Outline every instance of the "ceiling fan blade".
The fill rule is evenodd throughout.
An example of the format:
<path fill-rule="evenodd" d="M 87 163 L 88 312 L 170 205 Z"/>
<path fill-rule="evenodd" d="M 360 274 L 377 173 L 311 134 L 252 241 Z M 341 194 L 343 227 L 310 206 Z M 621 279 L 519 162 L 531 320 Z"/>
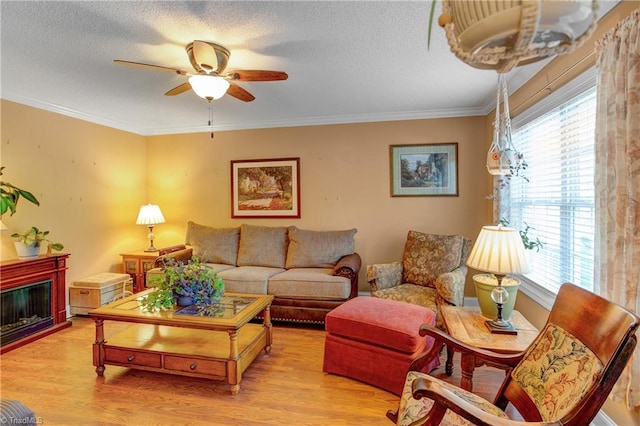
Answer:
<path fill-rule="evenodd" d="M 240 81 L 271 81 L 288 80 L 288 77 L 287 73 L 279 71 L 255 70 L 236 70 L 231 72 L 226 76 L 229 78 Z"/>
<path fill-rule="evenodd" d="M 191 85 L 187 82 L 185 82 L 171 89 L 164 94 L 167 96 L 172 96 L 180 94 L 185 92 L 186 91 L 191 89 Z"/>
<path fill-rule="evenodd" d="M 193 55 L 194 59 L 201 69 L 210 74 L 213 71 L 217 71 L 218 67 L 218 61 L 217 57 L 216 52 L 213 46 L 208 43 L 201 41 L 197 40 L 193 42 Z"/>
<path fill-rule="evenodd" d="M 164 71 L 172 72 L 181 75 L 187 75 L 189 74 L 185 71 L 173 68 L 156 65 L 136 62 L 120 60 L 114 60 L 114 63 L 121 65 L 133 66 L 137 67 L 152 68 Z"/>
<path fill-rule="evenodd" d="M 234 97 L 245 102 L 251 102 L 256 98 L 252 94 L 247 91 L 239 86 L 230 81 L 230 86 L 226 93 L 229 95 Z"/>

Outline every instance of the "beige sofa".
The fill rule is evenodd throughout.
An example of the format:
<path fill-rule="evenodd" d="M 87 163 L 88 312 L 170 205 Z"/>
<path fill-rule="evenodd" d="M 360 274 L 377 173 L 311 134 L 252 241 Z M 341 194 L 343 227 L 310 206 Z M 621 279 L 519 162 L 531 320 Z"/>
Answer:
<path fill-rule="evenodd" d="M 213 269 L 224 280 L 226 292 L 271 294 L 275 297 L 271 307 L 272 320 L 317 323 L 323 323 L 327 313 L 341 304 L 357 295 L 359 270 L 361 265 L 361 258 L 355 251 L 355 229 L 335 231 L 316 231 L 299 229 L 295 226 L 283 227 L 254 226 L 245 224 L 236 228 L 214 228 L 189 221 L 185 240 L 186 248 L 160 256 L 156 261 L 156 266 L 160 268 L 168 256 L 185 261 L 195 255 Z M 151 274 L 161 272 L 156 268 Z"/>

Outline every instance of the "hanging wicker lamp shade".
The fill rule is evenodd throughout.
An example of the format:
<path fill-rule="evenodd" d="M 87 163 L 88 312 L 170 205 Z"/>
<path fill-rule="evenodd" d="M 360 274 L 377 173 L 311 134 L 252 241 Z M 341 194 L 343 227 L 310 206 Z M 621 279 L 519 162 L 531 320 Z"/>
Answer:
<path fill-rule="evenodd" d="M 591 35 L 596 26 L 598 4 L 596 0 L 471 0 L 465 1 L 443 0 L 443 13 L 439 20 L 439 24 L 444 27 L 449 45 L 454 54 L 464 62 L 476 68 L 496 70 L 500 73 L 505 73 L 517 66 L 532 63 L 556 54 L 563 54 L 572 51 Z"/>

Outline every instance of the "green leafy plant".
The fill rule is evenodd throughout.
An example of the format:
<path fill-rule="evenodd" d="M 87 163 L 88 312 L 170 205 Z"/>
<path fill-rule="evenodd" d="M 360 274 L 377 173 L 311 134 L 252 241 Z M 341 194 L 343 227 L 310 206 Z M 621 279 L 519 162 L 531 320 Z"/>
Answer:
<path fill-rule="evenodd" d="M 43 243 L 47 243 L 49 250 L 61 251 L 64 247 L 62 243 L 54 243 L 50 241 L 47 237 L 49 235 L 49 231 L 40 231 L 37 227 L 33 226 L 23 233 L 15 233 L 10 236 L 27 245 L 33 245 L 34 243 L 35 247 L 40 247 Z"/>
<path fill-rule="evenodd" d="M 530 227 L 526 222 L 523 222 L 526 228 L 519 230 L 520 236 L 524 245 L 525 249 L 531 250 L 535 249 L 538 253 L 543 248 L 543 244 L 538 237 L 533 238 L 528 235 L 529 231 L 535 228 Z M 509 222 L 504 217 L 499 221 L 502 226 L 508 226 Z"/>
<path fill-rule="evenodd" d="M 157 287 L 141 302 L 144 309 L 151 311 L 168 309 L 174 306 L 180 297 L 192 298 L 193 303 L 201 315 L 209 314 L 218 307 L 220 300 L 224 293 L 224 283 L 214 270 L 203 263 L 197 257 L 193 257 L 186 263 L 169 258 L 162 268 L 164 274 L 150 277 L 150 283 Z"/>
<path fill-rule="evenodd" d="M 22 198 L 36 205 L 40 205 L 37 199 L 31 192 L 21 189 L 10 183 L 0 180 L 0 216 L 4 215 L 8 210 L 12 216 L 16 211 L 18 201 Z M 2 176 L 5 167 L 3 165 L 0 169 L 0 176 Z"/>

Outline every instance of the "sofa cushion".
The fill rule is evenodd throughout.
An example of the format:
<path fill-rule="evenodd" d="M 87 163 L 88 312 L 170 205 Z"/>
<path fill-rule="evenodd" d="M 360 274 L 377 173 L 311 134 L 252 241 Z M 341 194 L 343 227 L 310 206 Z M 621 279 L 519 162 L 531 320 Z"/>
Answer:
<path fill-rule="evenodd" d="M 287 269 L 312 267 L 323 268 L 333 267 L 343 256 L 351 254 L 355 252 L 355 245 L 354 236 L 357 231 L 356 229 L 333 231 L 315 231 L 299 229 L 294 226 L 290 226 L 288 231 L 289 243 L 285 266 Z"/>
<path fill-rule="evenodd" d="M 239 244 L 240 232 L 240 228 L 215 228 L 202 225 L 189 221 L 188 223 L 185 243 L 193 247 L 193 256 L 200 258 L 203 262 L 236 265 Z"/>
<path fill-rule="evenodd" d="M 222 271 L 218 275 L 223 281 L 225 285 L 225 291 L 229 292 L 238 293 L 267 294 L 267 284 L 270 277 L 284 271 L 285 269 L 256 266 L 244 266 Z"/>
<path fill-rule="evenodd" d="M 287 227 L 275 227 L 257 226 L 242 224 L 240 232 L 240 242 L 237 261 L 238 266 L 261 266 L 277 268 L 284 268 L 288 244 Z"/>
<path fill-rule="evenodd" d="M 424 347 L 426 337 L 419 336 L 419 330 L 422 324 L 434 325 L 435 321 L 435 312 L 424 307 L 396 301 L 371 297 L 357 297 L 347 301 L 333 310 L 326 316 L 325 327 L 327 332 L 365 342 L 407 353 L 413 353 L 419 348 Z"/>
<path fill-rule="evenodd" d="M 351 291 L 351 283 L 348 278 L 334 275 L 331 268 L 293 268 L 273 276 L 269 279 L 268 286 L 268 293 L 278 297 L 323 300 L 347 300 Z"/>
<path fill-rule="evenodd" d="M 464 238 L 460 235 L 442 235 L 428 234 L 409 230 L 403 256 L 403 282 L 435 288 L 435 281 L 439 274 L 451 271 L 459 266 L 464 242 Z"/>

